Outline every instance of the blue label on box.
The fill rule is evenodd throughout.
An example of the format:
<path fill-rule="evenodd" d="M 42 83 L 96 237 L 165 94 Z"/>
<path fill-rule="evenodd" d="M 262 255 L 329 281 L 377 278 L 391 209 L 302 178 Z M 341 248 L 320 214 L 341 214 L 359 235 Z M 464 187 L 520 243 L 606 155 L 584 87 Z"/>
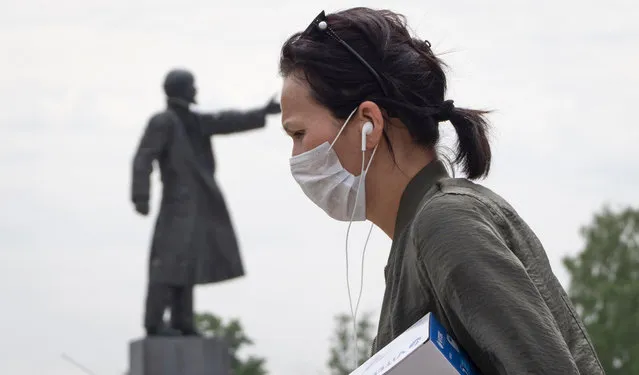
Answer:
<path fill-rule="evenodd" d="M 460 348 L 454 339 L 448 334 L 444 328 L 435 318 L 433 314 L 430 315 L 430 338 L 433 343 L 456 369 L 461 375 L 480 375 L 480 373 L 472 363 L 467 355 Z"/>

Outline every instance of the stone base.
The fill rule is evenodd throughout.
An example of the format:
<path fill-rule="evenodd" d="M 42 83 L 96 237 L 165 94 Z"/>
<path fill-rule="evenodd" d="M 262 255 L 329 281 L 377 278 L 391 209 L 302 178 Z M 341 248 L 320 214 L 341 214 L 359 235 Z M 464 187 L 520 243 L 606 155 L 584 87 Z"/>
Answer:
<path fill-rule="evenodd" d="M 227 346 L 223 340 L 215 338 L 183 337 L 153 337 L 136 340 L 130 343 L 129 366 L 129 375 L 230 375 L 230 360 Z"/>

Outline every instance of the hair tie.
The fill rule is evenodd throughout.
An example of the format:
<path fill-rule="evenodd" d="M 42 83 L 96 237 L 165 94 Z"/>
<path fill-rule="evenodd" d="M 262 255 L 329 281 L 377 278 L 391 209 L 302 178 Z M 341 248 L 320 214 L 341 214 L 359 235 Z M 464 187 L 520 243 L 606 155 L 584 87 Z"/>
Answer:
<path fill-rule="evenodd" d="M 439 108 L 438 112 L 434 114 L 433 118 L 438 122 L 442 122 L 449 121 L 453 113 L 455 108 L 453 100 L 445 100 L 439 107 Z"/>

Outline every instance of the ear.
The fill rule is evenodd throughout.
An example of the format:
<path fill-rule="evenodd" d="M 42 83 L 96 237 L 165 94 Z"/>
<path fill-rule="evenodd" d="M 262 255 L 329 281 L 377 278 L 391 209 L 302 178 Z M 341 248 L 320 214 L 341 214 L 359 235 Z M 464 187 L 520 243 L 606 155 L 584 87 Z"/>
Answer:
<path fill-rule="evenodd" d="M 371 149 L 380 143 L 383 135 L 384 123 L 383 115 L 380 107 L 372 101 L 366 101 L 361 103 L 358 109 L 358 114 L 360 129 L 359 128 L 360 134 L 364 126 L 367 122 L 373 124 L 372 132 L 366 136 L 366 150 Z"/>

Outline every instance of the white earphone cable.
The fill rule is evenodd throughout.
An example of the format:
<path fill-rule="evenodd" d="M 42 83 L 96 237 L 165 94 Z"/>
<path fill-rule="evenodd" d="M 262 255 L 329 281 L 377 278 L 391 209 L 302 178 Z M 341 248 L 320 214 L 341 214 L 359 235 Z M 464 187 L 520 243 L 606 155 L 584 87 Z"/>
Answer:
<path fill-rule="evenodd" d="M 372 161 L 377 148 L 375 147 L 372 153 L 369 161 L 365 169 L 365 151 L 362 151 L 362 163 L 360 177 L 353 210 L 348 226 L 346 236 L 345 252 L 346 254 L 346 278 L 349 303 L 353 327 L 352 343 L 353 353 L 354 368 L 359 367 L 359 353 L 357 331 L 357 314 L 363 291 L 364 275 L 364 262 L 366 249 L 373 229 L 373 224 L 371 224 L 365 243 L 361 259 L 361 267 L 360 288 L 355 307 L 353 309 L 352 295 L 350 285 L 349 268 L 348 245 L 349 236 L 356 209 L 362 182 L 365 183 L 365 178 Z"/>

